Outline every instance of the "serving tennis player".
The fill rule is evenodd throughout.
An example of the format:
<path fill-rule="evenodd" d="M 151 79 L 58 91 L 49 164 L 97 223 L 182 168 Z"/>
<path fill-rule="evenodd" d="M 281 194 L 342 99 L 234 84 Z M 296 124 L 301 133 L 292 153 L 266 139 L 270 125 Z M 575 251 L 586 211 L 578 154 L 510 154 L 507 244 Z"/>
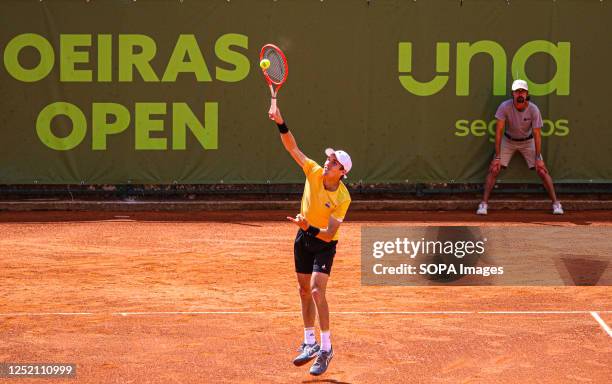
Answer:
<path fill-rule="evenodd" d="M 299 354 L 292 362 L 299 367 L 316 358 L 309 373 L 316 376 L 323 374 L 327 369 L 334 354 L 330 338 L 329 308 L 326 299 L 326 287 L 331 271 L 338 241 L 338 230 L 344 219 L 351 201 L 350 195 L 342 180 L 351 169 L 352 163 L 350 156 L 345 151 L 328 148 L 324 151 L 327 157 L 323 167 L 304 155 L 298 147 L 294 137 L 287 127 L 278 107 L 268 115 L 278 126 L 282 143 L 291 156 L 304 171 L 306 178 L 300 213 L 294 217 L 287 217 L 299 227 L 294 244 L 294 259 L 299 289 L 304 327 L 304 340 L 298 350 Z M 317 313 L 319 318 L 321 344 L 316 343 L 315 330 L 315 317 Z"/>

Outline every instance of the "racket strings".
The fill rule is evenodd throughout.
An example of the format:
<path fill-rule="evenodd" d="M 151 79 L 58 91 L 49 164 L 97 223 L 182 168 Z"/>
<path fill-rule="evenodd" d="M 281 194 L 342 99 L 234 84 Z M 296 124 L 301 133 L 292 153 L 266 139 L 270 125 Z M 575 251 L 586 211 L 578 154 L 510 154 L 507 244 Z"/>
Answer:
<path fill-rule="evenodd" d="M 285 76 L 286 70 L 285 66 L 284 61 L 278 52 L 274 49 L 270 48 L 265 51 L 263 56 L 270 61 L 270 67 L 265 71 L 269 77 L 273 82 L 278 83 L 282 82 Z"/>

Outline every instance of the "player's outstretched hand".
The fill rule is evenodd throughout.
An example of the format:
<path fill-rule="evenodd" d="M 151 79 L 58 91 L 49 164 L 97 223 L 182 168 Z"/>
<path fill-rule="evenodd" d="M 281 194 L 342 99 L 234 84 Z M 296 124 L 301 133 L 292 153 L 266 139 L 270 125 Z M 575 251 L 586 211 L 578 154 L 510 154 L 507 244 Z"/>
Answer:
<path fill-rule="evenodd" d="M 271 114 L 270 112 L 269 114 L 269 118 L 275 122 L 277 124 L 282 124 L 284 121 L 279 108 L 278 107 L 275 109 L 275 113 Z"/>
<path fill-rule="evenodd" d="M 309 224 L 305 217 L 300 214 L 296 214 L 295 218 L 287 216 L 287 219 L 293 222 L 297 225 L 303 230 L 305 231 L 309 228 Z"/>

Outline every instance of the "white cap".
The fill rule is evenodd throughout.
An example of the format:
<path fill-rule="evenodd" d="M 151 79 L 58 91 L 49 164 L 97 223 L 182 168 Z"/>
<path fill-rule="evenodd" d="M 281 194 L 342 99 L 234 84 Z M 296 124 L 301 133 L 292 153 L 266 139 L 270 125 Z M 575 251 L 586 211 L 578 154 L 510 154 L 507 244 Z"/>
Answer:
<path fill-rule="evenodd" d="M 527 91 L 528 91 L 528 85 L 526 81 L 524 80 L 516 79 L 512 84 L 512 88 L 511 86 L 512 91 L 515 91 L 519 89 L 523 89 Z"/>
<path fill-rule="evenodd" d="M 352 162 L 350 157 L 348 153 L 342 150 L 335 150 L 331 148 L 327 148 L 324 153 L 328 156 L 334 154 L 339 163 L 343 166 L 344 170 L 348 173 L 352 167 Z"/>

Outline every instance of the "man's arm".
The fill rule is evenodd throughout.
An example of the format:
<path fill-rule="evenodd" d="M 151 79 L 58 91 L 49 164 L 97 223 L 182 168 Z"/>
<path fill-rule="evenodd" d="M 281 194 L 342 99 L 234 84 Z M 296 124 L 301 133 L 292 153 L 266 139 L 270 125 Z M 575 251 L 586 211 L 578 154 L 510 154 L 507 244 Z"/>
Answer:
<path fill-rule="evenodd" d="M 534 140 L 535 148 L 535 165 L 536 171 L 540 172 L 544 172 L 548 173 L 548 171 L 543 160 L 541 153 L 541 128 L 534 128 L 533 131 Z"/>
<path fill-rule="evenodd" d="M 503 132 L 505 125 L 505 120 L 498 118 L 496 126 L 495 145 L 495 155 L 489 167 L 489 172 L 499 172 L 501 168 L 501 144 Z"/>
<path fill-rule="evenodd" d="M 330 215 L 327 228 L 321 228 L 319 233 L 316 237 L 326 242 L 330 242 L 333 238 L 338 230 L 342 222 Z"/>
<path fill-rule="evenodd" d="M 496 127 L 495 146 L 495 159 L 499 159 L 501 155 L 501 143 L 503 135 L 503 133 L 505 125 L 505 120 L 499 119 L 497 119 Z"/>
<path fill-rule="evenodd" d="M 301 151 L 298 147 L 295 139 L 291 132 L 287 129 L 279 108 L 277 108 L 275 114 L 269 115 L 270 119 L 274 121 L 278 125 L 281 132 L 281 140 L 285 148 L 296 162 L 299 166 L 303 168 L 307 158 Z"/>
<path fill-rule="evenodd" d="M 535 147 L 536 160 L 541 159 L 541 145 L 542 141 L 541 136 L 541 128 L 535 128 L 534 127 L 533 132 Z"/>

